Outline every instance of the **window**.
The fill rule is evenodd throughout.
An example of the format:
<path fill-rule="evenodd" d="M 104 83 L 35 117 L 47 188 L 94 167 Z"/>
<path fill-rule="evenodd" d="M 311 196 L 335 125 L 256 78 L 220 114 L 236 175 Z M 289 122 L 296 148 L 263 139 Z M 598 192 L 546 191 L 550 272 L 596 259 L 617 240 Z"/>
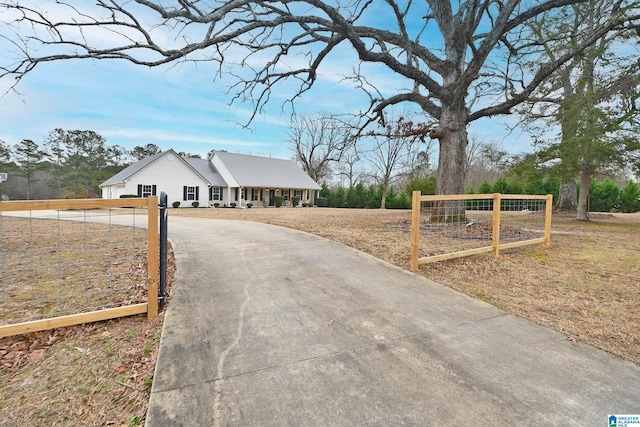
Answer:
<path fill-rule="evenodd" d="M 156 185 L 138 184 L 137 189 L 137 196 L 140 197 L 145 197 L 155 196 L 156 194 Z"/>
<path fill-rule="evenodd" d="M 244 200 L 246 199 L 245 196 L 245 189 L 243 186 L 241 189 L 241 195 L 240 200 Z"/>
<path fill-rule="evenodd" d="M 183 186 L 183 201 L 194 201 L 199 200 L 199 187 L 195 186 Z"/>
<path fill-rule="evenodd" d="M 251 200 L 254 201 L 258 201 L 259 199 L 259 190 L 255 188 L 252 188 L 252 196 Z"/>
<path fill-rule="evenodd" d="M 187 200 L 196 200 L 195 193 L 195 187 L 189 186 L 187 188 Z"/>
<path fill-rule="evenodd" d="M 289 199 L 289 190 L 287 189 L 282 189 L 281 192 L 282 196 L 283 194 L 283 199 L 284 201 L 288 201 Z"/>
<path fill-rule="evenodd" d="M 302 197 L 302 191 L 301 189 L 298 189 L 294 190 L 294 195 L 296 198 L 297 196 L 299 200 L 303 200 Z"/>
<path fill-rule="evenodd" d="M 219 187 L 212 187 L 211 200 L 216 201 L 220 201 L 221 199 L 221 188 Z"/>

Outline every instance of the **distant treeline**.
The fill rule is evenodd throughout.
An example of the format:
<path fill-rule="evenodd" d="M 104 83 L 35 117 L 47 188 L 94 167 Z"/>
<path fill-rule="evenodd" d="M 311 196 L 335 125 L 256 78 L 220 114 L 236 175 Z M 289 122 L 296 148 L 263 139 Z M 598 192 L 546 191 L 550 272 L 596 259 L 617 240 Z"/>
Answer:
<path fill-rule="evenodd" d="M 635 212 L 640 211 L 640 187 L 632 181 L 621 187 L 606 177 L 604 180 L 592 180 L 590 186 L 590 212 Z M 339 187 L 332 189 L 323 184 L 317 204 L 321 206 L 344 208 L 380 208 L 382 196 L 382 186 L 366 186 L 360 183 L 349 188 Z M 516 182 L 510 182 L 505 178 L 501 178 L 492 183 L 484 181 L 477 190 L 470 189 L 467 194 L 490 194 L 494 193 L 540 195 L 552 194 L 557 202 L 560 186 L 560 180 L 553 178 L 538 179 L 532 180 L 524 185 Z M 435 195 L 436 183 L 434 174 L 411 179 L 401 192 L 390 187 L 385 206 L 390 209 L 411 209 L 411 195 L 413 191 L 420 191 L 425 195 Z"/>

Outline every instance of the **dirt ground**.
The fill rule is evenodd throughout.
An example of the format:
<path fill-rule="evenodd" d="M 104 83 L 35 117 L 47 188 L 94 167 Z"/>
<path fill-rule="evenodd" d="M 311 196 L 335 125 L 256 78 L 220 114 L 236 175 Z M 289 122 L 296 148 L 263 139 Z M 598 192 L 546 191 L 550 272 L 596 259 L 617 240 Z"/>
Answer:
<path fill-rule="evenodd" d="M 421 266 L 419 273 L 430 279 L 486 301 L 515 314 L 564 333 L 568 340 L 588 343 L 640 365 L 640 213 L 632 214 L 592 214 L 592 222 L 580 222 L 565 214 L 554 214 L 551 247 L 537 245 L 503 252 L 499 258 L 486 254 Z M 150 323 L 140 316 L 61 329 L 0 340 L 0 425 L 143 425 L 147 407 L 163 319 L 163 314 Z M 170 216 L 179 215 L 262 222 L 293 228 L 322 236 L 361 250 L 406 269 L 409 265 L 409 235 L 405 228 L 411 212 L 394 210 L 362 210 L 315 208 L 191 209 L 170 209 Z"/>

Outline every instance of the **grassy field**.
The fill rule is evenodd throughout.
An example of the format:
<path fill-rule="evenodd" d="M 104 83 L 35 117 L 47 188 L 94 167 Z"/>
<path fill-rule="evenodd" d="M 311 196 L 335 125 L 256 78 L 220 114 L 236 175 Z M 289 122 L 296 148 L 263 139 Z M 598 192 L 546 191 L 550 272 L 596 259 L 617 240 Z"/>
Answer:
<path fill-rule="evenodd" d="M 520 316 L 564 333 L 568 340 L 588 343 L 640 365 L 640 214 L 593 214 L 591 223 L 579 222 L 568 215 L 554 215 L 551 247 L 535 246 L 503 252 L 499 258 L 488 254 L 447 261 L 421 267 L 418 273 L 430 279 L 479 298 Z M 0 425 L 142 425 L 146 411 L 163 319 L 163 314 L 150 323 L 140 316 L 10 338 L 0 339 Z M 406 269 L 409 265 L 408 211 L 309 208 L 191 209 L 170 209 L 170 215 L 191 216 L 261 222 L 293 228 L 328 238 L 363 251 Z"/>

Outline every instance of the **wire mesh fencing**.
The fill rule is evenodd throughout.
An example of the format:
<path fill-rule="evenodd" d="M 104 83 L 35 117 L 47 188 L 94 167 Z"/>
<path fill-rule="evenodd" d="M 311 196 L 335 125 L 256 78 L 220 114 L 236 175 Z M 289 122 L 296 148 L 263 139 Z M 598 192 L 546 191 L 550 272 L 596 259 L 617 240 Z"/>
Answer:
<path fill-rule="evenodd" d="M 467 195 L 423 196 L 418 192 L 413 193 L 411 252 L 411 270 L 416 271 L 421 264 L 487 252 L 492 252 L 498 256 L 500 250 L 537 243 L 550 244 L 550 235 L 552 196 L 510 195 L 497 194 L 485 195 Z"/>
<path fill-rule="evenodd" d="M 147 227 L 158 222 L 150 220 L 150 208 L 141 209 L 134 206 L 149 203 L 146 199 L 131 199 L 124 201 L 92 201 L 91 207 L 86 206 L 87 201 L 55 201 L 57 205 L 64 204 L 64 209 L 40 209 L 51 205 L 40 202 L 0 202 L 0 336 L 33 331 L 138 313 L 148 313 L 149 305 L 157 299 L 157 291 L 149 288 L 150 282 L 157 282 L 157 245 L 157 237 L 150 242 L 151 231 Z M 124 205 L 134 205 L 124 209 L 115 202 Z M 157 201 L 153 211 L 157 214 Z"/>

